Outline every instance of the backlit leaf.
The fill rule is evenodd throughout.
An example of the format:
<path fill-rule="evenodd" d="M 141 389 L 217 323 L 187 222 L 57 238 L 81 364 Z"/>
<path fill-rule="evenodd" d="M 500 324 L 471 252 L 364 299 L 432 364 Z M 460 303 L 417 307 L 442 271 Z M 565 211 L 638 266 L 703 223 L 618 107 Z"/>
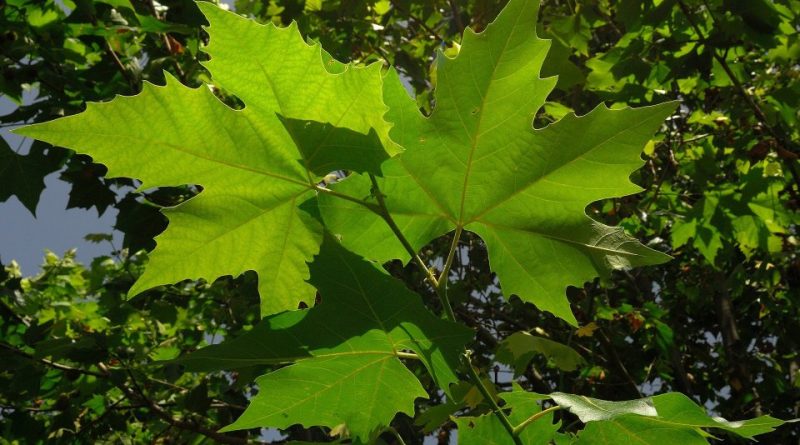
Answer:
<path fill-rule="evenodd" d="M 297 308 L 300 302 L 312 303 L 315 290 L 305 282 L 308 275 L 306 264 L 318 252 L 323 229 L 305 208 L 314 208 L 314 187 L 325 169 L 368 169 L 374 173 L 381 159 L 388 155 L 378 142 L 356 151 L 347 146 L 358 133 L 392 146 L 387 139 L 388 125 L 383 119 L 380 68 L 377 64 L 364 68 L 345 65 L 332 59 L 319 45 L 307 45 L 293 24 L 286 28 L 261 25 L 202 1 L 199 6 L 209 22 L 210 45 L 204 50 L 212 57 L 206 65 L 217 84 L 246 103 L 243 110 L 234 111 L 218 100 L 205 86 L 197 89 L 187 88 L 168 75 L 165 88 L 146 83 L 142 93 L 132 97 L 120 97 L 109 103 L 90 104 L 84 113 L 20 129 L 19 133 L 88 154 L 108 167 L 108 176 L 126 176 L 143 180 L 143 188 L 199 183 L 204 189 L 198 196 L 177 207 L 165 210 L 171 224 L 159 238 L 148 267 L 129 293 L 134 295 L 150 288 L 187 279 L 203 278 L 212 281 L 222 275 L 237 275 L 250 269 L 258 272 L 263 314 Z M 298 121 L 316 121 L 311 132 L 299 138 L 322 137 L 336 143 L 324 147 L 316 157 L 296 144 L 291 132 Z"/>
<path fill-rule="evenodd" d="M 405 351 L 412 351 L 419 356 L 439 386 L 445 389 L 458 380 L 455 371 L 459 363 L 459 353 L 472 336 L 471 331 L 453 323 L 441 320 L 426 310 L 419 297 L 409 291 L 399 282 L 371 264 L 344 249 L 329 237 L 312 265 L 310 283 L 320 290 L 321 300 L 318 306 L 307 310 L 286 312 L 267 317 L 251 331 L 233 340 L 208 347 L 178 360 L 193 370 L 233 369 L 268 364 L 295 363 L 258 379 L 259 392 L 246 412 L 228 429 L 242 429 L 265 426 L 283 428 L 293 424 L 335 426 L 344 422 L 352 434 L 365 438 L 375 427 L 388 424 L 396 412 L 413 413 L 413 399 L 426 396 L 419 383 L 398 358 Z"/>
<path fill-rule="evenodd" d="M 395 72 L 386 76 L 384 99 L 390 109 L 386 119 L 394 124 L 390 136 L 406 150 L 383 166 L 384 178 L 378 182 L 393 217 L 414 248 L 418 249 L 439 236 L 459 227 L 477 233 L 487 245 L 490 263 L 507 295 L 513 294 L 576 325 L 565 294 L 566 285 L 580 285 L 594 277 L 607 275 L 610 269 L 663 263 L 669 257 L 642 245 L 624 233 L 622 228 L 603 225 L 586 216 L 585 207 L 596 200 L 633 194 L 642 190 L 628 180 L 632 172 L 642 166 L 641 151 L 656 130 L 675 107 L 674 103 L 636 109 L 611 110 L 601 105 L 582 118 L 571 114 L 544 129 L 534 129 L 531 122 L 555 85 L 556 77 L 540 79 L 540 72 L 550 44 L 535 35 L 538 0 L 512 0 L 490 26 L 479 35 L 467 28 L 459 54 L 453 59 L 438 55 L 435 108 L 430 116 L 423 116 L 405 92 Z M 323 196 L 320 206 L 324 220 L 346 246 L 368 257 L 382 261 L 409 257 L 380 219 L 354 204 Z M 336 190 L 360 198 L 370 198 L 370 182 L 357 176 L 341 183 Z"/>

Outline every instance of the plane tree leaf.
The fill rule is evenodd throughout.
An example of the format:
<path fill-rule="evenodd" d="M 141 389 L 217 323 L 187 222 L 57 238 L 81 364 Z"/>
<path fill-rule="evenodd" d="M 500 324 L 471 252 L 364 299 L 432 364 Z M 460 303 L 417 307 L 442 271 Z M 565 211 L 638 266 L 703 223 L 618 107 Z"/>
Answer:
<path fill-rule="evenodd" d="M 714 428 L 724 430 L 746 438 L 751 438 L 757 435 L 768 433 L 786 422 L 767 415 L 742 421 L 731 421 L 718 417 L 710 417 L 705 410 L 682 393 L 667 393 L 652 397 L 655 408 L 660 418 L 667 422 L 700 428 Z"/>
<path fill-rule="evenodd" d="M 247 410 L 228 430 L 267 427 L 285 428 L 293 424 L 335 426 L 344 423 L 352 434 L 364 438 L 375 428 L 389 423 L 397 412 L 413 414 L 414 398 L 427 396 L 416 378 L 400 361 L 400 357 L 408 359 L 411 352 L 417 354 L 439 386 L 445 389 L 458 380 L 455 371 L 459 363 L 459 353 L 473 336 L 470 330 L 457 324 L 439 319 L 425 308 L 419 296 L 406 289 L 404 285 L 375 266 L 343 248 L 334 240 L 328 238 L 310 268 L 310 283 L 319 290 L 321 302 L 312 309 L 286 312 L 266 317 L 251 331 L 235 339 L 205 348 L 177 360 L 192 370 L 236 369 L 258 365 L 294 363 L 258 379 L 259 392 Z"/>
<path fill-rule="evenodd" d="M 772 431 L 786 422 L 767 416 L 735 422 L 709 416 L 703 408 L 681 393 L 669 393 L 636 400 L 618 402 L 601 400 L 572 394 L 554 393 L 549 396 L 560 406 L 576 415 L 586 426 L 578 436 L 578 444 L 609 444 L 627 442 L 647 444 L 706 444 L 709 434 L 702 429 L 721 429 L 742 437 L 749 438 Z"/>
<path fill-rule="evenodd" d="M 585 363 L 583 357 L 572 348 L 564 344 L 542 337 L 532 335 L 527 332 L 516 332 L 505 339 L 499 344 L 496 354 L 497 360 L 514 366 L 517 374 L 522 374 L 534 356 L 538 354 L 544 355 L 556 367 L 565 371 L 573 371 Z"/>
<path fill-rule="evenodd" d="M 632 172 L 644 165 L 640 153 L 653 134 L 676 107 L 674 103 L 631 109 L 612 110 L 600 105 L 585 116 L 568 115 L 545 128 L 535 129 L 531 122 L 557 81 L 555 77 L 541 79 L 540 74 L 550 43 L 536 36 L 538 0 L 512 0 L 486 30 L 478 34 L 467 28 L 459 54 L 453 58 L 438 54 L 435 107 L 430 116 L 424 116 L 405 92 L 396 73 L 389 73 L 384 80 L 384 99 L 390 109 L 385 118 L 393 124 L 390 137 L 406 151 L 384 164 L 379 186 L 392 216 L 414 248 L 418 249 L 439 236 L 457 228 L 477 233 L 487 245 L 490 263 L 507 295 L 513 294 L 576 325 L 565 294 L 566 285 L 579 285 L 612 269 L 663 263 L 668 257 L 637 242 L 618 227 L 610 227 L 594 221 L 584 212 L 587 205 L 598 200 L 632 194 L 642 190 L 628 179 Z M 346 246 L 375 260 L 409 257 L 377 217 L 350 203 L 323 197 L 320 208 L 325 222 Z M 336 190 L 361 198 L 370 196 L 371 185 L 365 178 L 356 177 L 342 182 Z"/>
<path fill-rule="evenodd" d="M 612 419 L 624 414 L 636 414 L 642 416 L 650 417 L 657 416 L 658 414 L 651 398 L 646 398 L 627 401 L 607 401 L 579 395 L 560 393 L 554 393 L 549 396 L 562 408 L 567 409 L 578 417 L 582 422 L 587 423 L 595 421 Z"/>
<path fill-rule="evenodd" d="M 388 125 L 383 119 L 380 66 L 356 67 L 336 62 L 317 45 L 306 44 L 294 23 L 286 28 L 258 24 L 203 1 L 198 5 L 209 22 L 210 45 L 204 50 L 212 57 L 206 64 L 216 84 L 245 102 L 245 109 L 235 111 L 219 101 L 207 87 L 187 88 L 168 75 L 166 86 L 161 87 L 146 83 L 140 95 L 118 98 L 108 103 L 89 104 L 84 113 L 22 128 L 17 132 L 87 154 L 108 167 L 108 177 L 123 176 L 141 179 L 143 188 L 199 183 L 204 188 L 201 194 L 181 205 L 164 211 L 171 223 L 159 238 L 147 269 L 130 291 L 131 296 L 153 287 L 186 279 L 208 279 L 255 270 L 258 274 L 263 314 L 298 308 L 299 301 L 312 302 L 315 290 L 305 281 L 308 276 L 307 263 L 318 251 L 322 238 L 322 226 L 305 208 L 313 208 L 316 184 L 328 168 L 332 170 L 353 168 L 379 174 L 379 161 L 388 156 L 382 145 L 393 146 L 388 140 Z M 298 145 L 292 131 L 299 121 L 317 121 Z M 309 138 L 329 141 L 315 156 L 301 143 Z M 348 144 L 362 142 L 366 137 L 370 144 L 354 151 Z"/>
<path fill-rule="evenodd" d="M 361 173 L 367 172 L 380 173 L 380 164 L 390 157 L 383 149 L 382 142 L 374 129 L 370 128 L 367 135 L 358 132 L 333 126 L 332 124 L 313 121 L 285 118 L 278 116 L 291 136 L 306 161 L 307 166 L 311 172 L 319 176 L 325 175 L 335 170 L 345 169 Z M 341 153 L 349 153 L 354 155 L 342 158 Z"/>
<path fill-rule="evenodd" d="M 65 158 L 62 154 L 47 148 L 40 143 L 34 143 L 28 154 L 22 155 L 15 152 L 4 139 L 0 137 L 0 175 L 3 179 L 0 183 L 0 202 L 4 202 L 12 196 L 16 196 L 19 201 L 34 215 L 42 192 L 45 188 L 44 179 L 47 175 L 59 169 L 63 164 Z"/>
<path fill-rule="evenodd" d="M 648 417 L 627 414 L 608 420 L 589 423 L 578 435 L 576 445 L 608 445 L 624 443 L 632 443 L 644 445 L 705 445 L 709 443 L 704 436 L 694 429 L 662 423 Z"/>

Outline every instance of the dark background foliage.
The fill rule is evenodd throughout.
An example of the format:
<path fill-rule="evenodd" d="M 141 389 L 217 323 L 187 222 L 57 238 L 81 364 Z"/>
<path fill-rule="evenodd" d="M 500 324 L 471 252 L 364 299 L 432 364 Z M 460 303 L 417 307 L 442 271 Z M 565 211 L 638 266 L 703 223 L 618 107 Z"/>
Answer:
<path fill-rule="evenodd" d="M 678 98 L 682 104 L 645 151 L 646 166 L 632 178 L 646 190 L 634 196 L 597 203 L 586 210 L 593 218 L 624 226 L 632 234 L 674 257 L 667 265 L 626 271 L 567 291 L 582 328 L 578 330 L 503 293 L 489 270 L 484 247 L 476 237 L 465 236 L 453 274 L 457 317 L 476 330 L 476 360 L 501 389 L 517 374 L 524 388 L 540 392 L 561 390 L 614 400 L 680 390 L 715 414 L 734 420 L 766 413 L 785 419 L 800 415 L 800 259 L 798 255 L 800 56 L 800 1 L 786 0 L 544 0 L 539 33 L 554 42 L 542 76 L 560 74 L 558 85 L 534 123 L 541 127 L 572 110 L 581 115 L 599 103 L 640 106 Z M 40 275 L 23 279 L 12 262 L 0 272 L 0 443 L 116 442 L 195 443 L 205 440 L 233 443 L 280 438 L 324 440 L 324 431 L 293 429 L 282 434 L 253 431 L 221 435 L 214 430 L 235 418 L 247 403 L 251 374 L 186 374 L 177 366 L 152 364 L 247 330 L 258 318 L 255 276 L 226 277 L 212 284 L 188 282 L 151 291 L 129 302 L 124 297 L 154 244 L 152 238 L 167 226 L 157 207 L 175 205 L 198 192 L 191 187 L 118 194 L 113 186 L 134 184 L 133 180 L 104 178 L 105 168 L 66 150 L 37 143 L 24 156 L 0 142 L 0 201 L 15 196 L 33 212 L 47 174 L 56 171 L 71 185 L 70 207 L 119 209 L 116 228 L 125 234 L 123 247 L 82 267 L 70 256 L 47 256 Z M 143 81 L 163 83 L 165 69 L 191 87 L 212 81 L 202 67 L 203 18 L 191 0 L 113 0 L 0 0 L 0 94 L 19 102 L 25 89 L 34 91 L 38 99 L 0 118 L 0 126 L 43 121 L 81 111 L 86 103 L 139 92 Z M 485 0 L 420 1 L 328 0 L 236 0 L 236 12 L 282 25 L 296 19 L 307 38 L 319 40 L 336 58 L 367 63 L 384 60 L 398 67 L 423 110 L 430 110 L 435 76 L 434 51 L 456 52 L 463 28 L 483 29 L 505 3 Z M 540 354 L 506 339 L 518 331 L 529 331 L 570 347 L 584 358 L 575 370 L 565 371 L 557 353 Z M 420 426 L 442 413 L 427 408 L 442 400 L 433 392 L 431 402 L 421 402 L 418 419 L 399 418 L 396 425 L 406 437 L 446 442 L 453 424 L 432 432 Z M 414 284 L 436 311 L 438 305 L 414 267 L 389 264 L 391 272 Z M 765 443 L 798 443 L 798 426 L 786 426 L 760 440 Z M 444 239 L 425 248 L 424 257 L 435 265 L 450 243 Z M 235 107 L 237 99 L 218 94 Z M 566 429 L 577 426 L 567 416 Z"/>

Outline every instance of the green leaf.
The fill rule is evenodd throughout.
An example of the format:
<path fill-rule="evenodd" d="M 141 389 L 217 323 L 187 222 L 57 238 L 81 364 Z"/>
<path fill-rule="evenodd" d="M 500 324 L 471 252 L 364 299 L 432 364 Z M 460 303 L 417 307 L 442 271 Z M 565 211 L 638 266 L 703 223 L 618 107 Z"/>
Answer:
<path fill-rule="evenodd" d="M 751 438 L 757 435 L 771 432 L 786 422 L 769 416 L 763 416 L 743 421 L 729 421 L 719 417 L 709 417 L 705 410 L 682 393 L 668 393 L 652 397 L 653 403 L 660 419 L 665 422 L 700 428 L 717 428 L 725 430 L 745 438 Z"/>
<path fill-rule="evenodd" d="M 457 381 L 458 354 L 472 337 L 471 331 L 454 323 L 443 321 L 427 311 L 419 297 L 372 264 L 347 251 L 329 237 L 312 265 L 310 283 L 320 290 L 321 303 L 312 309 L 287 312 L 267 317 L 251 331 L 235 339 L 205 348 L 178 360 L 192 370 L 232 369 L 266 364 L 297 363 L 262 377 L 257 382 L 261 390 L 246 412 L 229 429 L 243 429 L 266 426 L 284 428 L 293 424 L 335 426 L 343 422 L 355 436 L 366 437 L 375 427 L 388 424 L 396 412 L 413 413 L 413 399 L 427 396 L 419 383 L 398 358 L 407 350 L 417 354 L 442 389 Z"/>
<path fill-rule="evenodd" d="M 360 173 L 368 172 L 381 176 L 380 164 L 390 157 L 383 149 L 381 141 L 374 129 L 370 129 L 367 135 L 343 128 L 339 128 L 327 123 L 279 117 L 303 156 L 310 171 L 318 176 L 323 176 L 335 170 L 347 169 Z M 353 156 L 342 157 L 343 152 Z"/>
<path fill-rule="evenodd" d="M 0 179 L 0 202 L 4 202 L 12 196 L 16 196 L 19 201 L 35 216 L 38 203 L 41 194 L 45 187 L 44 178 L 49 174 L 57 170 L 63 165 L 64 157 L 60 152 L 51 149 L 47 149 L 37 142 L 33 144 L 30 151 L 27 155 L 21 155 L 12 150 L 4 139 L 0 137 Z"/>
<path fill-rule="evenodd" d="M 259 394 L 252 399 L 246 411 L 232 424 L 222 429 L 223 432 L 263 427 L 273 427 L 284 429 L 296 424 L 309 427 L 318 425 L 332 427 L 345 423 L 352 436 L 366 438 L 378 427 L 389 424 L 396 413 L 413 414 L 415 398 L 428 396 L 414 376 L 401 362 L 391 355 L 380 353 L 322 358 L 304 361 L 258 378 Z"/>
<path fill-rule="evenodd" d="M 515 295 L 576 325 L 564 292 L 567 285 L 580 285 L 613 269 L 662 263 L 669 257 L 642 245 L 624 233 L 623 228 L 605 226 L 588 217 L 584 208 L 594 201 L 636 193 L 642 189 L 628 181 L 631 173 L 642 166 L 641 150 L 676 105 L 672 103 L 636 109 L 610 110 L 602 105 L 583 117 L 569 115 L 544 129 L 533 129 L 532 120 L 554 87 L 556 79 L 538 77 L 550 43 L 536 37 L 537 0 L 512 0 L 485 31 L 478 34 L 467 28 L 458 57 L 451 59 L 439 53 L 435 108 L 430 117 L 423 116 L 405 92 L 396 73 L 390 72 L 384 82 L 384 99 L 390 108 L 386 119 L 394 124 L 390 136 L 406 150 L 383 165 L 384 178 L 378 182 L 392 216 L 415 249 L 458 227 L 477 233 L 486 243 L 491 264 L 506 295 Z M 354 204 L 323 196 L 319 206 L 327 226 L 340 237 L 345 246 L 374 260 L 409 257 L 379 218 Z M 370 197 L 370 181 L 356 176 L 341 183 L 335 190 L 359 198 Z"/>
<path fill-rule="evenodd" d="M 709 443 L 700 433 L 693 429 L 661 423 L 651 418 L 627 414 L 610 420 L 589 423 L 578 435 L 577 445 L 616 445 L 625 443 L 647 445 L 705 445 Z"/>
<path fill-rule="evenodd" d="M 646 398 L 635 400 L 618 402 L 601 400 L 579 395 L 562 393 L 556 392 L 549 396 L 562 408 L 567 409 L 578 417 L 582 422 L 587 423 L 595 421 L 606 420 L 612 419 L 625 414 L 634 414 L 642 416 L 657 416 L 658 414 L 654 406 L 651 398 Z"/>
<path fill-rule="evenodd" d="M 706 444 L 707 433 L 700 428 L 715 428 L 724 430 L 746 438 L 770 432 L 786 422 L 769 416 L 764 416 L 739 422 L 733 422 L 720 418 L 711 418 L 703 408 L 681 393 L 669 393 L 637 400 L 618 402 L 605 401 L 582 396 L 554 392 L 551 397 L 557 404 L 578 416 L 581 421 L 587 424 L 579 435 L 578 444 L 611 444 L 629 442 L 648 444 Z"/>
<path fill-rule="evenodd" d="M 144 188 L 199 183 L 203 193 L 181 205 L 164 211 L 171 223 L 159 238 L 147 269 L 129 292 L 132 296 L 153 287 L 186 279 L 208 279 L 256 270 L 264 315 L 298 307 L 300 301 L 313 302 L 315 290 L 304 281 L 308 277 L 307 262 L 317 253 L 322 239 L 322 226 L 303 208 L 314 208 L 315 185 L 320 179 L 320 169 L 374 168 L 386 151 L 372 140 L 377 137 L 388 146 L 388 125 L 383 119 L 380 65 L 359 68 L 336 62 L 317 45 L 307 45 L 293 24 L 286 28 L 261 25 L 202 1 L 198 5 L 210 23 L 209 68 L 216 84 L 245 102 L 245 109 L 234 111 L 219 101 L 206 86 L 196 89 L 187 88 L 168 75 L 165 88 L 147 84 L 138 96 L 118 98 L 109 103 L 90 104 L 84 113 L 21 129 L 19 133 L 87 153 L 108 167 L 108 177 L 124 176 L 142 179 Z M 371 138 L 369 148 L 354 150 L 343 144 L 326 146 L 322 158 L 307 160 L 308 148 L 298 147 L 280 118 L 320 122 L 310 134 L 321 134 L 333 141 L 352 141 L 356 132 Z"/>
<path fill-rule="evenodd" d="M 495 415 L 492 413 L 481 416 L 475 417 L 459 417 L 454 419 L 458 425 L 459 445 L 483 444 L 496 445 L 510 445 L 515 443 Z M 510 408 L 511 412 L 508 417 L 512 424 L 517 426 L 533 415 L 542 411 L 539 401 L 549 398 L 544 395 L 517 390 L 499 395 L 506 403 L 504 409 Z M 524 444 L 545 444 L 550 442 L 554 437 L 560 426 L 560 422 L 554 424 L 552 412 L 537 419 L 528 425 L 520 434 L 520 438 Z"/>
<path fill-rule="evenodd" d="M 518 374 L 521 374 L 536 354 L 541 354 L 547 357 L 558 368 L 565 371 L 573 371 L 585 363 L 583 357 L 571 347 L 543 337 L 534 336 L 526 332 L 517 332 L 504 339 L 498 346 L 496 356 L 497 360 L 514 366 Z"/>

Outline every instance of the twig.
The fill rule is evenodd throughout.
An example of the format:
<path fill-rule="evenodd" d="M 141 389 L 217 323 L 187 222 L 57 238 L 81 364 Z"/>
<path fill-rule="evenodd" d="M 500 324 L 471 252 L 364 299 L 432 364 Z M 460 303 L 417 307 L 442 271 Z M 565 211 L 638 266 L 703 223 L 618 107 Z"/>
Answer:
<path fill-rule="evenodd" d="M 464 31 L 465 27 L 461 18 L 461 14 L 457 4 L 455 0 L 449 0 L 449 4 L 451 8 L 451 12 L 453 16 L 453 18 L 458 30 L 458 33 L 462 33 Z"/>
<path fill-rule="evenodd" d="M 754 113 L 757 119 L 762 125 L 775 139 L 785 150 L 791 153 L 796 153 L 791 148 L 791 144 L 787 137 L 781 134 L 774 128 L 770 125 L 766 116 L 760 106 L 755 100 L 747 91 L 728 65 L 726 58 L 719 55 L 715 48 L 711 45 L 695 21 L 691 12 L 684 0 L 678 0 L 678 4 L 692 28 L 693 28 L 704 45 L 712 49 L 712 54 L 723 69 L 730 80 L 736 89 Z M 799 191 L 800 189 L 800 176 L 792 160 L 782 157 L 787 167 L 791 172 Z M 713 21 L 716 20 L 711 10 L 707 10 Z"/>
<path fill-rule="evenodd" d="M 424 20 L 417 17 L 412 14 L 411 11 L 403 7 L 395 0 L 390 0 L 391 5 L 396 8 L 402 12 L 411 20 L 430 33 L 438 40 L 443 42 L 446 41 L 437 31 L 431 28 L 426 24 Z"/>
<path fill-rule="evenodd" d="M 137 399 L 146 404 L 152 412 L 169 424 L 175 427 L 189 431 L 196 432 L 220 443 L 237 445 L 242 444 L 249 444 L 248 440 L 244 438 L 229 436 L 203 426 L 175 418 L 158 404 L 148 398 L 137 382 L 130 369 L 126 367 L 125 369 L 135 390 L 122 383 L 116 385 L 130 398 Z"/>
<path fill-rule="evenodd" d="M 54 369 L 70 372 L 77 372 L 81 374 L 104 378 L 109 376 L 107 374 L 66 365 L 42 358 L 38 359 L 31 354 L 21 350 L 11 345 L 1 342 L 0 343 L 0 347 L 33 361 L 37 361 Z"/>
<path fill-rule="evenodd" d="M 472 380 L 478 388 L 482 395 L 490 405 L 495 415 L 509 434 L 516 445 L 522 445 L 521 439 L 519 437 L 515 432 L 514 426 L 510 422 L 508 418 L 494 399 L 480 378 L 473 366 L 471 360 L 471 351 L 466 351 L 463 355 L 466 366 Z"/>
<path fill-rule="evenodd" d="M 639 398 L 644 396 L 633 378 L 628 371 L 618 354 L 615 348 L 606 334 L 603 328 L 599 328 L 599 338 L 607 350 L 619 370 L 625 378 L 628 384 L 634 391 Z"/>
<path fill-rule="evenodd" d="M 115 52 L 111 46 L 107 38 L 104 38 L 104 42 L 105 44 L 104 48 L 107 55 L 112 58 L 112 60 L 118 71 L 122 74 L 123 78 L 127 81 L 133 93 L 136 89 L 136 83 Z"/>

